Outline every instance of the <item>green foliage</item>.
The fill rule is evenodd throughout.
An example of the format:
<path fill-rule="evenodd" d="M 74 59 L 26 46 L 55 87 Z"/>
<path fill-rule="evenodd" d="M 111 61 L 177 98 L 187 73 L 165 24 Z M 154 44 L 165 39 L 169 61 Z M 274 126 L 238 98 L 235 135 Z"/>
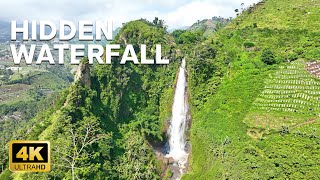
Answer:
<path fill-rule="evenodd" d="M 165 25 L 165 21 L 158 18 L 159 17 L 154 17 L 156 18 L 152 21 L 155 26 L 158 27 L 165 29 L 167 29 L 167 26 Z"/>
<path fill-rule="evenodd" d="M 180 58 L 187 58 L 188 86 L 191 112 L 192 116 L 191 137 L 192 150 L 190 158 L 190 173 L 183 175 L 184 179 L 319 179 L 319 130 L 317 98 L 317 81 L 304 70 L 305 61 L 300 59 L 319 59 L 319 14 L 316 1 L 296 0 L 266 0 L 239 15 L 235 20 L 212 36 L 206 35 L 206 29 L 194 30 L 176 30 L 171 35 L 166 32 L 164 22 L 157 18 L 152 22 L 141 20 L 126 23 L 113 42 L 123 45 L 133 44 L 138 56 L 140 51 L 139 44 L 147 44 L 152 51 L 147 52 L 147 56 L 151 58 L 155 56 L 155 44 L 162 44 L 163 55 L 171 60 L 170 65 L 164 66 L 148 65 L 134 65 L 130 63 L 119 65 L 119 58 L 112 59 L 112 64 L 107 66 L 98 65 L 91 68 L 91 87 L 85 86 L 77 82 L 71 85 L 51 109 L 47 110 L 24 124 L 28 128 L 15 129 L 18 139 L 49 139 L 57 151 L 53 152 L 53 170 L 49 173 L 15 173 L 14 178 L 26 179 L 159 179 L 159 168 L 149 144 L 165 140 L 166 122 L 171 116 L 170 110 L 174 91 L 173 87 Z M 13 76 L 12 83 L 20 83 L 31 84 L 37 81 L 37 75 L 22 74 Z M 16 125 L 7 120 L 0 130 L 7 136 L 1 136 L 1 147 L 5 147 L 9 134 L 5 127 Z M 15 105 L 20 110 L 25 104 L 11 104 L 1 105 L 1 114 L 9 114 Z M 304 102 L 302 107 L 293 112 L 288 113 L 297 102 Z M 49 83 L 45 86 L 58 90 L 59 86 Z M 290 97 L 291 94 L 304 94 L 301 98 Z M 172 172 L 168 170 L 164 178 L 172 177 Z M 35 89 L 33 98 L 37 99 L 39 93 Z M 8 153 L 6 149 L 1 148 L 0 154 Z M 298 88 L 294 93 L 289 89 L 294 86 Z M 8 160 L 0 156 L 2 164 Z M 301 84 L 302 80 L 313 84 Z M 10 177 L 8 173 L 4 171 L 5 177 Z M 281 78 L 273 78 L 280 73 Z M 224 24 L 217 24 L 218 29 Z M 298 70 L 296 63 L 301 63 Z M 284 81 L 290 85 L 284 86 Z M 202 27 L 200 22 L 196 23 Z"/>
<path fill-rule="evenodd" d="M 204 32 L 200 30 L 194 31 L 187 31 L 177 30 L 173 32 L 173 35 L 175 39 L 176 43 L 181 44 L 194 44 L 204 39 L 204 37 L 202 36 Z"/>
<path fill-rule="evenodd" d="M 244 12 L 223 29 L 205 41 L 183 53 L 188 54 L 189 90 L 191 91 L 192 117 L 191 138 L 192 150 L 190 164 L 191 171 L 184 175 L 182 179 L 302 179 L 319 178 L 319 155 L 315 152 L 319 145 L 319 134 L 312 130 L 320 126 L 314 122 L 319 111 L 314 109 L 315 105 L 312 95 L 297 112 L 274 111 L 265 109 L 257 111 L 255 102 L 260 102 L 264 104 L 270 104 L 270 108 L 291 106 L 292 103 L 300 102 L 301 98 L 286 97 L 287 103 L 278 102 L 279 99 L 260 99 L 264 95 L 274 96 L 303 94 L 307 92 L 311 92 L 314 85 L 301 84 L 301 81 L 316 81 L 305 70 L 305 61 L 299 59 L 318 59 L 319 31 L 320 25 L 316 19 L 318 13 L 315 1 L 296 0 L 292 1 L 287 0 L 281 1 L 267 0 L 250 9 L 250 13 Z M 216 66 L 214 70 L 194 72 L 195 62 L 205 59 Z M 276 63 L 280 63 L 280 71 L 291 71 L 290 82 L 286 79 L 287 75 L 282 73 L 283 79 L 274 79 L 274 74 L 279 68 Z M 201 49 L 211 46 L 215 52 L 213 58 L 208 54 L 201 57 Z M 254 48 L 249 50 L 242 47 L 253 47 L 247 40 L 254 40 Z M 282 87 L 290 86 L 298 88 L 290 92 Z M 301 63 L 298 70 L 294 68 L 297 64 L 289 64 L 288 61 L 295 61 L 292 63 Z M 285 85 L 281 85 L 282 81 L 288 81 Z M 274 86 L 270 86 L 269 82 L 274 82 Z M 281 128 L 282 125 L 289 128 Z M 300 82 L 299 86 L 294 83 Z M 312 110 L 308 109 L 311 104 Z"/>
<path fill-rule="evenodd" d="M 242 45 L 246 48 L 251 48 L 255 46 L 256 45 L 252 42 L 244 42 L 244 45 Z"/>
<path fill-rule="evenodd" d="M 161 179 L 168 180 L 173 176 L 173 172 L 169 169 L 168 171 L 167 169 L 165 176 Z"/>
<path fill-rule="evenodd" d="M 57 151 L 52 153 L 52 170 L 49 174 L 21 173 L 19 177 L 30 179 L 48 179 L 52 178 L 63 179 L 103 179 L 107 178 L 116 179 L 159 179 L 158 165 L 148 142 L 163 141 L 166 130 L 165 123 L 170 115 L 169 111 L 173 95 L 172 89 L 179 63 L 175 62 L 176 54 L 171 47 L 174 47 L 173 38 L 168 35 L 163 28 L 151 24 L 142 20 L 129 22 L 122 28 L 116 38 L 114 43 L 124 44 L 129 43 L 134 45 L 146 44 L 154 51 L 149 51 L 147 56 L 151 58 L 156 56 L 154 49 L 156 44 L 162 44 L 162 54 L 171 60 L 170 65 L 166 66 L 150 65 L 134 65 L 130 63 L 119 65 L 120 58 L 112 58 L 112 64 L 107 66 L 97 65 L 90 68 L 90 87 L 78 81 L 73 83 L 61 96 L 62 103 L 31 120 L 28 124 L 29 132 L 25 135 L 27 139 L 48 139 Z M 136 53 L 140 57 L 140 47 L 135 46 Z M 87 67 L 88 64 L 81 64 Z M 163 109 L 165 113 L 159 111 Z"/>
<path fill-rule="evenodd" d="M 82 121 L 65 128 L 66 130 L 64 136 L 57 138 L 56 144 L 52 144 L 57 151 L 53 155 L 53 159 L 57 162 L 53 165 L 55 165 L 55 169 L 64 169 L 68 168 L 71 173 L 72 180 L 76 177 L 81 178 L 91 178 L 96 176 L 96 174 L 102 170 L 105 174 L 109 174 L 110 169 L 105 169 L 100 162 L 107 163 L 111 158 L 109 153 L 112 147 L 111 143 L 112 135 L 109 133 L 104 133 L 100 127 L 99 122 L 95 117 L 85 117 Z M 69 172 L 68 174 L 61 174 L 61 177 L 69 176 Z M 102 143 L 104 149 L 99 149 Z M 101 154 L 106 151 L 108 153 Z M 60 170 L 59 173 L 64 171 Z"/>
<path fill-rule="evenodd" d="M 226 26 L 230 21 L 230 19 L 228 18 L 223 18 L 219 16 L 220 17 L 218 17 L 215 16 L 210 19 L 199 20 L 190 27 L 189 26 L 188 31 L 201 31 L 204 37 L 208 37 L 212 36 L 215 32 Z"/>
<path fill-rule="evenodd" d="M 173 38 L 174 37 L 177 42 L 179 40 L 176 38 L 180 38 L 178 37 L 181 36 L 184 32 L 185 34 L 186 30 L 176 29 L 178 30 L 174 30 L 172 33 Z"/>
<path fill-rule="evenodd" d="M 253 28 L 257 28 L 258 27 L 257 23 L 253 23 Z"/>
<path fill-rule="evenodd" d="M 282 128 L 280 132 L 281 135 L 285 135 L 290 133 L 289 128 L 288 126 L 282 126 Z"/>
<path fill-rule="evenodd" d="M 137 132 L 128 130 L 130 132 L 126 132 L 123 139 L 119 144 L 125 151 L 123 155 L 118 159 L 117 164 L 115 168 L 120 179 L 135 179 L 133 180 L 142 179 L 159 179 L 159 176 L 157 174 L 157 168 L 155 164 L 155 161 L 153 153 L 148 145 L 145 141 L 143 137 Z"/>
<path fill-rule="evenodd" d="M 0 117 L 5 117 L 0 122 L 0 167 L 3 167 L 4 171 L 7 166 L 9 161 L 8 158 L 9 153 L 8 148 L 8 142 L 11 140 L 22 139 L 26 139 L 26 135 L 28 131 L 29 124 L 31 124 L 30 119 L 34 117 L 34 114 L 40 113 L 42 111 L 46 110 L 48 106 L 54 107 L 58 100 L 58 94 L 52 94 L 45 97 L 41 98 L 38 102 L 34 101 L 25 102 L 19 101 L 12 104 L 4 104 L 0 105 L 0 111 L 1 109 Z M 38 123 L 40 127 L 40 122 L 35 122 Z"/>
<path fill-rule="evenodd" d="M 293 52 L 294 53 L 290 53 L 288 56 L 288 60 L 291 61 L 289 62 L 294 61 L 298 59 L 299 55 Z"/>
<path fill-rule="evenodd" d="M 264 49 L 262 52 L 261 57 L 261 61 L 268 65 L 272 65 L 276 63 L 276 60 L 273 53 L 270 49 Z"/>
<path fill-rule="evenodd" d="M 11 174 L 11 173 L 8 169 L 6 170 L 0 174 L 0 180 L 11 180 L 12 179 Z"/>

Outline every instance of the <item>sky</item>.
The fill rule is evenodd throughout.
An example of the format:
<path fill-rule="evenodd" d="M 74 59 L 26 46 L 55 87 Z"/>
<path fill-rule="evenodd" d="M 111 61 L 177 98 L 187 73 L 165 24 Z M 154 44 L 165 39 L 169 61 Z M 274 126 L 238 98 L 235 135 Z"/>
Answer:
<path fill-rule="evenodd" d="M 150 21 L 157 17 L 164 20 L 169 29 L 173 29 L 190 26 L 198 20 L 207 19 L 214 16 L 231 17 L 235 16 L 234 10 L 241 7 L 241 3 L 244 3 L 246 7 L 254 3 L 256 3 L 260 0 L 51 0 L 47 1 L 43 0 L 0 0 L 0 20 L 6 21 L 15 20 L 19 21 L 26 20 L 48 20 L 57 22 L 62 19 L 74 21 L 83 20 L 100 20 L 113 19 L 115 27 L 120 27 L 123 22 L 143 18 L 150 20 Z"/>

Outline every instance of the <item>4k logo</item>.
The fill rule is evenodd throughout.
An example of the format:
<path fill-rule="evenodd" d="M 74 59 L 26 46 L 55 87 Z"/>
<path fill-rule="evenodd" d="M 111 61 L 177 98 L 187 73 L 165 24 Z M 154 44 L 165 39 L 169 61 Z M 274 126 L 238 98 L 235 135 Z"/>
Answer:
<path fill-rule="evenodd" d="M 45 172 L 50 171 L 50 145 L 49 141 L 24 141 L 16 140 L 10 142 L 9 154 L 10 156 L 9 164 L 10 170 L 14 172 L 17 171 L 41 172 Z"/>

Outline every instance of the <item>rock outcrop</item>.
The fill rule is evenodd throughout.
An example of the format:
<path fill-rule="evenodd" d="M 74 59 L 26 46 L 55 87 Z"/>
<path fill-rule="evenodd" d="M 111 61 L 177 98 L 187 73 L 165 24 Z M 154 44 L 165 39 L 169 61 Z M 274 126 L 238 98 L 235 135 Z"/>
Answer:
<path fill-rule="evenodd" d="M 89 87 L 91 86 L 90 73 L 90 67 L 89 67 L 90 65 L 86 62 L 81 62 L 75 74 L 75 82 L 79 81 L 80 85 L 84 86 Z"/>

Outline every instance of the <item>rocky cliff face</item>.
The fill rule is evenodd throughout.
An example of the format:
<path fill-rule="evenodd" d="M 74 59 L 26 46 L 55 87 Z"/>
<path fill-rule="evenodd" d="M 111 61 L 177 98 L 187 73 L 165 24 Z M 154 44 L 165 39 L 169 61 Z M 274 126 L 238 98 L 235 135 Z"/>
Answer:
<path fill-rule="evenodd" d="M 82 61 L 79 65 L 76 71 L 74 80 L 73 84 L 69 87 L 69 93 L 66 100 L 64 104 L 64 106 L 66 106 L 70 105 L 71 101 L 75 106 L 75 107 L 79 107 L 83 102 L 84 101 L 81 97 L 81 92 L 79 92 L 78 87 L 84 87 L 90 89 L 91 87 L 90 70 L 90 66 L 87 61 Z"/>
<path fill-rule="evenodd" d="M 75 82 L 79 81 L 80 85 L 82 86 L 89 87 L 91 86 L 90 73 L 90 68 L 88 63 L 84 62 L 81 62 L 75 74 Z"/>

